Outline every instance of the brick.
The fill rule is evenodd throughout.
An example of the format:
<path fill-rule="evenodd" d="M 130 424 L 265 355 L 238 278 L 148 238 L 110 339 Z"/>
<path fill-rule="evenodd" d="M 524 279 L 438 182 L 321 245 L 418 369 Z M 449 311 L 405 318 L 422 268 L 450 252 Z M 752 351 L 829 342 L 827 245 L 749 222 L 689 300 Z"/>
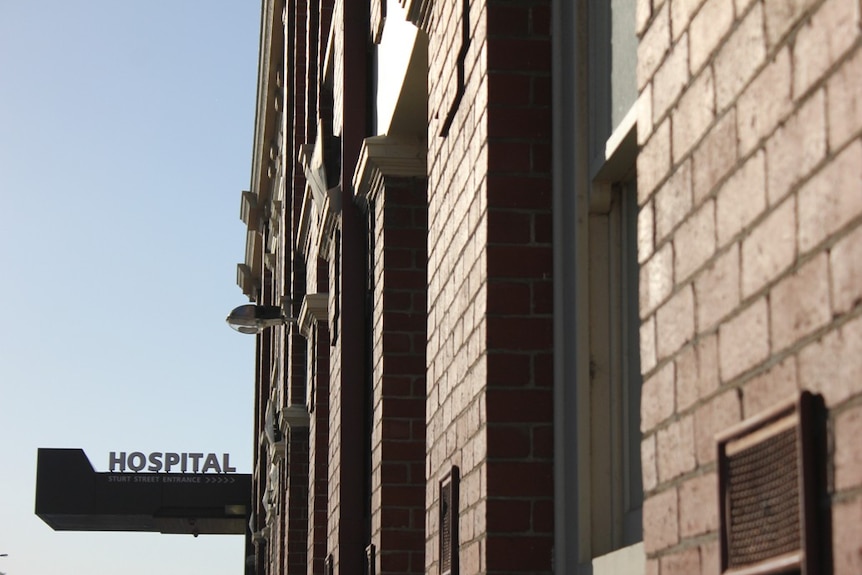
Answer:
<path fill-rule="evenodd" d="M 821 327 L 825 326 L 831 319 L 829 294 L 828 255 L 822 254 L 807 263 L 792 275 L 783 280 L 770 291 L 771 334 L 773 350 L 777 351 L 792 345 Z"/>
<path fill-rule="evenodd" d="M 551 127 L 551 120 L 550 107 L 531 106 L 526 108 L 518 107 L 499 108 L 489 107 L 487 112 L 488 120 L 488 135 L 489 139 L 506 138 L 533 139 L 543 140 L 550 137 Z M 489 171 L 493 171 L 497 166 L 489 166 Z M 474 104 L 476 108 L 481 109 L 479 102 Z"/>
<path fill-rule="evenodd" d="M 464 543 L 459 551 L 459 571 L 463 571 L 465 575 L 476 575 L 484 571 L 483 567 L 485 552 L 480 542 Z M 428 553 L 429 557 L 435 557 L 439 551 L 437 541 L 430 537 L 427 541 L 435 544 L 430 546 L 435 554 L 434 556 Z"/>
<path fill-rule="evenodd" d="M 796 362 L 795 358 L 791 357 L 773 367 L 768 371 L 746 383 L 743 389 L 743 418 L 748 418 L 756 415 L 775 405 L 797 393 L 799 388 L 797 380 Z"/>
<path fill-rule="evenodd" d="M 722 39 L 728 32 L 734 22 L 734 6 L 726 0 L 706 0 L 700 10 L 691 22 L 689 34 L 690 42 L 690 69 L 694 75 L 712 56 L 716 51 Z"/>
<path fill-rule="evenodd" d="M 703 2 L 703 0 L 670 0 L 672 28 L 674 41 L 678 39 L 688 27 L 694 14 Z"/>
<path fill-rule="evenodd" d="M 692 83 L 689 88 L 685 91 L 672 115 L 672 142 L 673 159 L 676 163 L 687 154 L 698 140 L 704 135 L 715 117 L 714 81 L 711 68 L 706 68 Z"/>
<path fill-rule="evenodd" d="M 741 421 L 741 413 L 739 396 L 737 390 L 731 389 L 714 398 L 699 408 L 694 415 L 694 421 L 697 463 L 701 465 L 714 461 L 716 456 L 716 445 L 715 438 L 716 434 Z"/>
<path fill-rule="evenodd" d="M 862 486 L 862 452 L 859 448 L 859 439 L 862 435 L 862 406 L 856 406 L 836 416 L 835 421 L 835 453 L 834 458 L 835 488 L 839 490 L 852 489 Z"/>
<path fill-rule="evenodd" d="M 487 179 L 488 195 L 488 201 L 493 203 L 494 207 L 516 209 L 547 209 L 551 201 L 551 191 L 550 182 L 547 178 L 531 176 L 489 175 Z M 430 209 L 428 213 L 436 213 Z"/>
<path fill-rule="evenodd" d="M 717 194 L 717 229 L 718 247 L 723 246 L 738 234 L 766 209 L 765 179 L 765 157 L 764 153 L 758 153 L 747 161 L 721 188 Z"/>
<path fill-rule="evenodd" d="M 715 252 L 716 248 L 715 213 L 715 202 L 710 200 L 681 224 L 674 237 L 674 246 L 675 262 L 674 277 L 677 282 L 683 282 L 692 274 L 703 266 L 706 261 L 710 259 Z"/>
<path fill-rule="evenodd" d="M 530 285 L 525 282 L 516 282 L 496 281 L 488 284 L 487 291 L 487 309 L 489 313 L 528 314 L 531 310 L 531 302 Z"/>
<path fill-rule="evenodd" d="M 807 176 L 811 171 L 826 155 L 826 122 L 823 91 L 819 91 L 767 141 L 766 147 L 767 159 L 767 187 L 768 197 L 771 204 L 778 203 L 794 185 Z"/>
<path fill-rule="evenodd" d="M 674 364 L 668 363 L 643 383 L 641 398 L 641 431 L 645 434 L 670 417 L 674 412 L 675 398 Z"/>
<path fill-rule="evenodd" d="M 827 85 L 827 92 L 828 96 L 827 105 L 829 144 L 830 150 L 837 150 L 846 142 L 857 135 L 862 127 L 862 50 L 857 50 L 853 57 L 841 66 L 832 76 Z"/>
<path fill-rule="evenodd" d="M 796 205 L 795 198 L 790 198 L 779 206 L 742 241 L 742 297 L 747 298 L 776 279 L 779 274 L 791 266 L 796 256 Z"/>
<path fill-rule="evenodd" d="M 765 15 L 766 23 L 766 29 L 770 47 L 776 45 L 783 37 L 817 0 L 764 0 Z"/>
<path fill-rule="evenodd" d="M 656 366 L 657 360 L 656 353 L 655 330 L 655 319 L 653 315 L 641 323 L 640 332 L 640 356 L 641 370 L 644 374 L 650 372 Z"/>
<path fill-rule="evenodd" d="M 696 464 L 695 456 L 694 425 L 691 415 L 675 421 L 657 433 L 657 457 L 659 480 L 662 484 L 693 470 Z"/>
<path fill-rule="evenodd" d="M 512 245 L 503 246 L 495 245 L 489 245 L 486 249 L 487 257 L 487 272 L 489 277 L 504 278 L 519 278 L 540 277 L 545 273 L 549 273 L 552 267 L 552 252 L 548 247 L 533 245 L 518 246 Z"/>
<path fill-rule="evenodd" d="M 739 277 L 740 273 L 739 250 L 737 245 L 733 245 L 708 266 L 696 280 L 694 285 L 697 304 L 697 327 L 699 332 L 704 332 L 710 329 L 718 322 L 734 310 L 740 302 L 740 294 Z"/>
<path fill-rule="evenodd" d="M 678 513 L 678 500 L 676 488 L 671 488 L 658 494 L 645 498 L 643 512 L 643 534 L 645 551 L 649 554 L 665 549 L 679 542 Z"/>
<path fill-rule="evenodd" d="M 512 423 L 531 423 L 548 419 L 552 416 L 553 408 L 549 392 L 529 389 L 516 389 L 498 390 L 487 390 L 486 396 L 488 420 Z M 470 390 L 462 390 L 464 394 L 470 395 Z"/>
<path fill-rule="evenodd" d="M 687 217 L 692 207 L 691 166 L 691 161 L 686 161 L 674 172 L 664 185 L 659 188 L 654 196 L 655 212 L 655 241 L 660 244 L 673 230 L 681 222 Z"/>
<path fill-rule="evenodd" d="M 719 545 L 717 540 L 713 540 L 702 544 L 700 547 L 701 563 L 701 570 L 700 575 L 720 575 L 720 552 Z"/>
<path fill-rule="evenodd" d="M 652 256 L 655 245 L 654 239 L 655 237 L 654 208 L 654 202 L 650 201 L 641 208 L 638 214 L 638 263 L 642 264 Z"/>
<path fill-rule="evenodd" d="M 645 317 L 670 295 L 673 285 L 673 252 L 671 243 L 667 243 L 656 252 L 646 263 L 641 266 L 639 274 L 639 304 L 641 318 Z"/>
<path fill-rule="evenodd" d="M 505 71 L 518 71 L 542 69 L 544 63 L 550 61 L 550 43 L 548 38 L 536 37 L 527 38 L 521 36 L 497 37 L 487 43 L 487 69 L 492 72 Z"/>
<path fill-rule="evenodd" d="M 487 227 L 488 241 L 500 244 L 510 243 L 515 244 L 529 244 L 532 240 L 532 214 L 528 212 L 488 208 Z"/>
<path fill-rule="evenodd" d="M 487 509 L 487 523 L 490 529 L 499 532 L 506 532 L 510 533 L 519 532 L 529 532 L 531 524 L 530 518 L 531 504 L 530 500 L 506 500 L 496 499 L 488 502 Z"/>
<path fill-rule="evenodd" d="M 792 76 L 789 49 L 785 47 L 761 71 L 741 95 L 737 103 L 737 125 L 739 141 L 739 154 L 745 156 L 758 145 L 761 139 L 769 135 L 792 109 L 791 92 L 791 82 Z"/>
<path fill-rule="evenodd" d="M 731 105 L 754 74 L 765 62 L 766 54 L 766 45 L 763 28 L 763 15 L 762 4 L 758 3 L 746 16 L 719 51 L 714 62 L 716 89 L 716 98 L 717 108 L 719 112 Z"/>
<path fill-rule="evenodd" d="M 831 249 L 829 254 L 830 268 L 832 276 L 832 309 L 833 315 L 839 315 L 850 311 L 862 302 L 862 227 L 858 227 L 847 236 L 843 238 Z"/>
<path fill-rule="evenodd" d="M 682 351 L 676 358 L 676 386 L 677 410 L 681 412 L 687 409 L 700 400 L 709 396 L 717 390 L 719 386 L 717 355 L 717 339 L 714 335 L 698 339 L 695 343 Z"/>
<path fill-rule="evenodd" d="M 494 35 L 517 36 L 527 36 L 530 13 L 527 7 L 523 6 L 503 5 L 494 4 L 487 7 L 487 27 Z"/>
<path fill-rule="evenodd" d="M 695 345 L 692 345 L 684 347 L 675 358 L 676 378 L 677 408 L 680 412 L 687 410 L 690 407 L 698 400 L 698 388 L 697 384 L 698 376 L 698 365 L 697 354 Z"/>
<path fill-rule="evenodd" d="M 839 404 L 858 392 L 858 382 L 862 380 L 862 319 L 856 318 L 837 329 L 829 332 L 816 342 L 805 347 L 799 354 L 798 367 L 799 389 L 807 389 L 823 394 L 826 405 L 830 407 Z"/>
<path fill-rule="evenodd" d="M 660 571 L 661 575 L 692 575 L 700 572 L 700 555 L 698 547 L 693 547 L 668 555 L 660 557 Z"/>
<path fill-rule="evenodd" d="M 649 138 L 653 131 L 652 92 L 652 84 L 648 83 L 641 91 L 637 103 L 638 108 L 637 129 L 638 145 L 643 146 Z"/>
<path fill-rule="evenodd" d="M 638 90 L 642 89 L 653 76 L 663 60 L 671 45 L 669 8 L 666 3 L 662 8 L 658 9 L 653 20 L 643 35 L 638 45 L 637 64 L 637 82 Z"/>
<path fill-rule="evenodd" d="M 806 92 L 844 55 L 857 39 L 859 32 L 859 3 L 845 0 L 827 0 L 818 10 L 810 20 L 803 25 L 796 35 L 794 46 L 794 95 L 797 99 Z"/>
<path fill-rule="evenodd" d="M 551 556 L 552 538 L 545 536 L 538 537 L 534 536 L 498 536 L 488 537 L 486 544 L 486 559 L 488 572 L 535 572 L 543 570 L 547 565 Z"/>
<path fill-rule="evenodd" d="M 488 332 L 487 337 L 487 344 L 489 349 L 500 350 L 510 350 L 514 352 L 529 350 L 541 350 L 548 349 L 552 344 L 552 325 L 548 319 L 533 317 L 510 317 L 488 316 L 486 319 Z"/>
<path fill-rule="evenodd" d="M 689 78 L 688 70 L 689 64 L 688 39 L 684 36 L 680 41 L 676 42 L 667 57 L 655 73 L 652 83 L 652 117 L 654 122 L 661 119 L 680 95 Z"/>
<path fill-rule="evenodd" d="M 750 305 L 737 316 L 722 324 L 719 329 L 719 360 L 721 379 L 726 384 L 742 373 L 762 362 L 768 357 L 770 352 L 768 310 L 766 299 L 761 298 Z"/>
<path fill-rule="evenodd" d="M 488 146 L 488 170 L 498 174 L 502 174 L 507 172 L 520 173 L 525 173 L 530 171 L 530 144 L 527 142 L 521 142 L 495 141 L 493 144 Z"/>
<path fill-rule="evenodd" d="M 717 474 L 713 472 L 688 480 L 680 486 L 679 493 L 680 535 L 682 539 L 712 532 L 718 530 L 718 483 Z"/>
<path fill-rule="evenodd" d="M 696 206 L 707 197 L 718 183 L 726 176 L 737 163 L 737 147 L 736 114 L 735 109 L 730 109 L 712 128 L 701 143 L 695 150 L 693 156 L 693 169 L 692 184 L 694 202 Z"/>
<path fill-rule="evenodd" d="M 802 187 L 798 193 L 799 229 L 799 249 L 801 254 L 808 252 L 862 212 L 862 195 L 850 191 L 862 189 L 862 143 L 857 141 L 853 143 Z"/>
<path fill-rule="evenodd" d="M 848 528 L 832 528 L 832 545 L 833 567 L 835 575 L 856 575 L 862 572 L 862 540 L 859 536 L 858 528 L 853 528 L 862 525 L 862 495 L 846 501 L 834 503 L 832 509 L 832 525 L 837 526 L 848 526 Z"/>
<path fill-rule="evenodd" d="M 537 3 L 531 7 L 531 25 L 530 30 L 532 34 L 539 35 L 550 36 L 551 32 L 551 9 L 548 2 Z"/>
<path fill-rule="evenodd" d="M 673 354 L 694 336 L 694 312 L 693 289 L 687 285 L 671 297 L 668 302 L 657 310 L 656 318 L 657 348 L 657 357 L 659 361 Z"/>
<path fill-rule="evenodd" d="M 641 455 L 642 483 L 644 492 L 652 491 L 657 486 L 658 482 L 657 460 L 656 453 L 656 435 L 652 434 L 641 441 Z"/>
<path fill-rule="evenodd" d="M 666 120 L 660 124 L 646 144 L 642 148 L 637 158 L 638 190 L 638 205 L 643 205 L 648 199 L 657 186 L 667 175 L 670 169 L 671 161 L 670 121 Z"/>
<path fill-rule="evenodd" d="M 636 33 L 639 37 L 644 32 L 652 14 L 651 0 L 637 0 L 635 17 L 636 25 Z"/>
<path fill-rule="evenodd" d="M 756 0 L 734 0 L 736 12 L 737 15 L 742 15 L 746 10 L 751 3 Z"/>
<path fill-rule="evenodd" d="M 532 283 L 532 305 L 531 312 L 538 314 L 553 314 L 553 282 L 549 281 L 537 282 Z"/>
<path fill-rule="evenodd" d="M 495 424 L 489 424 L 486 429 L 489 456 L 506 459 L 513 458 L 527 458 L 531 453 L 531 441 L 528 427 L 524 426 L 511 426 Z"/>

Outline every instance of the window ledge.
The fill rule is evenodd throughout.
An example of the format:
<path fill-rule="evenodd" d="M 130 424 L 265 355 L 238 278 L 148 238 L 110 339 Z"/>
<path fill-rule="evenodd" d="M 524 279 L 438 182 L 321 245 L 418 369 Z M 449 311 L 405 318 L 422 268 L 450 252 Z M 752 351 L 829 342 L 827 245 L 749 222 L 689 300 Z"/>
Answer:
<path fill-rule="evenodd" d="M 593 575 L 617 575 L 621 574 L 632 575 L 645 575 L 646 569 L 646 557 L 644 549 L 643 542 L 640 542 L 614 551 L 602 556 L 592 559 L 592 569 Z"/>

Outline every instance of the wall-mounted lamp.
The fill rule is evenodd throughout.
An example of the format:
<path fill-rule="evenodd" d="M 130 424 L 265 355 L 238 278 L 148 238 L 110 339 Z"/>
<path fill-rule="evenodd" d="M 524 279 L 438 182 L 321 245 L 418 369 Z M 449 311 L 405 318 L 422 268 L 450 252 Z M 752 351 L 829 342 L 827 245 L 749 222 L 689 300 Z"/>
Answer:
<path fill-rule="evenodd" d="M 230 327 L 241 333 L 250 334 L 256 334 L 267 328 L 277 326 L 284 325 L 288 323 L 295 322 L 294 318 L 284 316 L 282 309 L 277 306 L 246 304 L 236 308 L 231 311 L 226 320 Z"/>

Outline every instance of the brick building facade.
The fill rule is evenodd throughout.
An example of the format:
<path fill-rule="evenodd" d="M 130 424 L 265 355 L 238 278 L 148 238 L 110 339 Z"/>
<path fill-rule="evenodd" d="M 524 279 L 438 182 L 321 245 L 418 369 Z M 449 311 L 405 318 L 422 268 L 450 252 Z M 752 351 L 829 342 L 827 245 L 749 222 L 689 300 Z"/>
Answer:
<path fill-rule="evenodd" d="M 242 193 L 242 217 L 249 231 L 237 283 L 254 304 L 281 309 L 289 321 L 256 334 L 254 512 L 250 522 L 248 574 L 486 573 L 707 574 L 730 572 L 862 573 L 862 453 L 853 437 L 862 433 L 862 199 L 862 62 L 858 0 L 371 0 L 263 0 L 257 106 L 250 191 Z M 770 460 L 774 438 L 791 440 L 782 460 Z M 757 506 L 737 511 L 742 492 L 753 494 Z"/>

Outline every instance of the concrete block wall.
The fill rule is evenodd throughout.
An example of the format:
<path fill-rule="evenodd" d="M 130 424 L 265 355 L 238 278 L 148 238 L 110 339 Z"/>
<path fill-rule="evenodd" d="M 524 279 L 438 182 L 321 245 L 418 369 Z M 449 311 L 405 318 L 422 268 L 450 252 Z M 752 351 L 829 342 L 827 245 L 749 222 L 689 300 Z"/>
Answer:
<path fill-rule="evenodd" d="M 642 409 L 645 543 L 649 573 L 718 573 L 719 565 L 715 434 L 803 389 L 822 394 L 829 412 L 828 425 L 831 439 L 829 501 L 833 523 L 834 573 L 862 573 L 862 546 L 858 534 L 862 512 L 862 470 L 852 434 L 860 432 L 862 332 L 862 230 L 859 225 L 862 212 L 862 54 L 860 50 L 860 2 L 851 0 L 637 0 L 638 86 L 640 93 L 638 179 L 641 340 L 644 377 Z"/>
<path fill-rule="evenodd" d="M 550 5 L 546 2 L 489 2 L 435 2 L 429 32 L 429 191 L 427 467 L 426 572 L 435 572 L 439 569 L 438 516 L 439 481 L 456 465 L 460 470 L 460 572 L 465 575 L 488 572 L 550 572 L 553 516 L 552 488 L 551 226 L 550 131 Z"/>

